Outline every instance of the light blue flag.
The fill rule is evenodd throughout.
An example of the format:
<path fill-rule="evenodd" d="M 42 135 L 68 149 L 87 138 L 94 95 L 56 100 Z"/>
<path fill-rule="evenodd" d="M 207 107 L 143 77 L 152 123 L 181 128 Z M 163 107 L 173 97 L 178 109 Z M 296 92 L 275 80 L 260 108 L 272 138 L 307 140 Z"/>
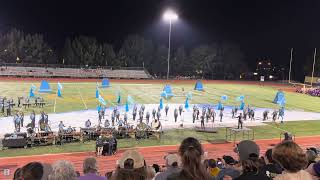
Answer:
<path fill-rule="evenodd" d="M 244 101 L 241 101 L 241 103 L 239 107 L 240 110 L 243 110 L 245 106 L 245 105 Z"/>
<path fill-rule="evenodd" d="M 99 98 L 99 91 L 97 86 L 95 96 L 97 98 Z"/>
<path fill-rule="evenodd" d="M 34 89 L 30 88 L 29 97 L 35 97 L 35 93 L 34 95 L 33 90 Z"/>
<path fill-rule="evenodd" d="M 185 103 L 185 109 L 188 109 L 189 107 L 189 101 L 188 103 L 189 100 L 187 96 Z"/>
<path fill-rule="evenodd" d="M 62 97 L 61 90 L 62 89 L 58 88 L 57 95 L 58 97 Z"/>
<path fill-rule="evenodd" d="M 277 104 L 281 106 L 281 107 L 285 106 L 286 102 L 286 101 L 285 97 L 280 98 L 282 99 L 278 99 Z"/>
<path fill-rule="evenodd" d="M 190 99 L 192 99 L 192 92 L 188 92 L 187 94 L 187 98 Z"/>
<path fill-rule="evenodd" d="M 105 101 L 101 95 L 99 95 L 98 101 L 102 104 L 106 106 L 106 102 Z"/>
<path fill-rule="evenodd" d="M 240 95 L 242 96 L 238 96 L 236 99 L 236 101 L 243 101 L 244 99 L 244 95 Z"/>
<path fill-rule="evenodd" d="M 163 109 L 163 101 L 161 97 L 160 102 L 160 106 L 159 104 L 160 109 Z"/>
<path fill-rule="evenodd" d="M 101 108 L 102 108 L 100 104 L 97 106 L 97 108 L 98 114 L 100 112 Z"/>
<path fill-rule="evenodd" d="M 129 112 L 129 106 L 128 102 L 126 102 L 125 109 L 126 112 Z"/>
<path fill-rule="evenodd" d="M 221 110 L 223 107 L 222 103 L 220 102 L 218 102 L 217 107 L 218 110 Z"/>
<path fill-rule="evenodd" d="M 226 101 L 227 101 L 228 97 L 227 95 L 222 95 L 221 98 L 221 100 Z"/>
<path fill-rule="evenodd" d="M 62 90 L 63 88 L 62 84 L 59 82 L 58 83 L 58 89 Z"/>

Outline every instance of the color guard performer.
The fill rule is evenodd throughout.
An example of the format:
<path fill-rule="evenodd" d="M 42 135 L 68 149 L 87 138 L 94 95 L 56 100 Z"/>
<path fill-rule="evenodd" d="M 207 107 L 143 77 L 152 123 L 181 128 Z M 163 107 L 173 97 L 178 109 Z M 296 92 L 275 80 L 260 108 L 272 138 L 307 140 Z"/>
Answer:
<path fill-rule="evenodd" d="M 168 103 L 165 107 L 165 108 L 166 118 L 168 113 L 169 107 Z"/>
<path fill-rule="evenodd" d="M 243 126 L 243 119 L 242 121 L 243 117 L 241 112 L 240 115 L 236 118 L 238 118 L 238 129 L 240 129 L 240 126 L 242 130 Z"/>
<path fill-rule="evenodd" d="M 174 117 L 176 123 L 177 121 L 178 113 L 178 109 L 176 107 L 174 111 Z"/>

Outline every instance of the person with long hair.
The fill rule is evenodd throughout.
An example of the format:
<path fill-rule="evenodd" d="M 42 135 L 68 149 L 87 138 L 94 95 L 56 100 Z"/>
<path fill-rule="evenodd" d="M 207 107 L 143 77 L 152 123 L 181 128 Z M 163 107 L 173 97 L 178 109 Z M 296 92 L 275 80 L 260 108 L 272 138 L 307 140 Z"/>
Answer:
<path fill-rule="evenodd" d="M 180 172 L 171 175 L 166 179 L 171 180 L 211 180 L 212 178 L 206 171 L 206 170 L 202 162 L 201 163 L 201 158 L 204 152 L 203 151 L 202 146 L 198 140 L 192 137 L 187 137 L 189 138 L 184 139 L 181 144 L 179 150 L 179 154 L 181 158 L 182 167 Z"/>

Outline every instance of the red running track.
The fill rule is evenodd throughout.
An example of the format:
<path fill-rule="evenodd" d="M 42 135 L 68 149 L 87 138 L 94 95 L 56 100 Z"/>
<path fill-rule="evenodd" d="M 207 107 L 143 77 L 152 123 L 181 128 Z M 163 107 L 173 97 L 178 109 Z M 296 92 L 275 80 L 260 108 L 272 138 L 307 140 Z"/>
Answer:
<path fill-rule="evenodd" d="M 81 152 L 77 153 L 72 153 L 56 154 L 44 155 L 30 156 L 16 157 L 0 158 L 0 179 L 12 179 L 12 175 L 16 168 L 21 167 L 26 164 L 32 161 L 38 161 L 43 163 L 47 163 L 51 164 L 58 160 L 66 160 L 72 162 L 77 170 L 82 174 L 82 164 L 83 160 L 87 157 L 94 156 L 94 152 Z M 173 153 L 178 151 L 179 145 L 174 145 L 170 146 L 145 147 L 137 148 L 133 148 L 142 153 L 148 165 L 152 165 L 154 163 L 162 165 L 165 163 L 163 157 L 168 153 Z M 226 143 L 222 144 L 203 144 L 204 151 L 209 153 L 207 158 L 216 158 L 221 157 L 224 155 L 231 155 L 234 157 L 238 157 L 233 151 L 234 147 L 233 143 Z M 125 150 L 121 148 L 116 155 L 112 156 L 97 157 L 99 168 L 100 173 L 103 174 L 114 169 L 117 159 L 119 159 Z M 308 147 L 320 146 L 320 136 L 311 136 L 309 137 L 299 137 L 294 140 L 298 143 L 304 150 Z M 261 151 L 260 155 L 262 155 L 267 149 L 272 147 L 276 144 L 280 142 L 280 139 L 268 139 L 264 140 L 255 140 L 260 147 Z M 9 176 L 3 176 L 3 169 L 10 169 L 11 175 Z"/>

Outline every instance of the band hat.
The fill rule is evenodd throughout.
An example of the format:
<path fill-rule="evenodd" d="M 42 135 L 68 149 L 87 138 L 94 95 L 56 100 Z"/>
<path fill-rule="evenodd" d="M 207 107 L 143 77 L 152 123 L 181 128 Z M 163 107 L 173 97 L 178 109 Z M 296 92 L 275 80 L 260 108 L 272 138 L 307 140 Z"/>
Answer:
<path fill-rule="evenodd" d="M 125 151 L 119 161 L 119 164 L 120 168 L 124 168 L 124 164 L 127 159 L 132 159 L 134 162 L 133 168 L 135 169 L 139 168 L 144 167 L 144 157 L 138 152 L 134 150 L 127 150 L 129 151 Z"/>
<path fill-rule="evenodd" d="M 179 158 L 177 154 L 167 154 L 169 155 L 165 156 L 165 158 L 167 165 L 172 166 L 172 164 L 176 162 L 179 166 Z"/>
<path fill-rule="evenodd" d="M 250 154 L 254 153 L 255 154 L 259 156 L 260 152 L 260 148 L 259 147 L 254 141 L 248 140 L 244 140 L 240 142 L 234 150 L 239 156 L 241 161 L 248 159 Z"/>
<path fill-rule="evenodd" d="M 223 160 L 224 160 L 226 164 L 233 165 L 237 164 L 237 163 L 236 159 L 235 161 L 233 157 L 229 156 L 225 155 L 227 156 L 223 156 Z"/>

